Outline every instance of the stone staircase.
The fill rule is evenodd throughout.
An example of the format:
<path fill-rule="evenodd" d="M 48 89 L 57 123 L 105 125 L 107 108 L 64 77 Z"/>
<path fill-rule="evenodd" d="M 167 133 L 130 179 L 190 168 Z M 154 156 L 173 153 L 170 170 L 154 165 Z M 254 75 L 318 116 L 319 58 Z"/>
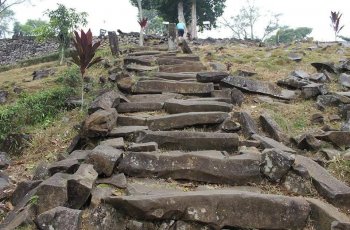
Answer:
<path fill-rule="evenodd" d="M 80 136 L 71 147 L 72 153 L 49 166 L 45 172 L 34 180 L 20 183 L 16 189 L 14 199 L 15 209 L 4 222 L 1 229 L 11 229 L 35 222 L 38 229 L 155 229 L 159 230 L 234 229 L 350 229 L 350 219 L 338 209 L 350 211 L 350 187 L 335 178 L 324 168 L 311 159 L 300 155 L 298 149 L 290 145 L 288 139 L 271 117 L 265 114 L 260 117 L 263 128 L 259 127 L 246 111 L 239 109 L 245 92 L 262 94 L 285 100 L 293 100 L 297 95 L 295 91 L 283 89 L 273 83 L 257 81 L 242 77 L 234 77 L 222 72 L 208 71 L 196 55 L 178 55 L 162 51 L 143 51 L 129 54 L 124 61 L 126 70 L 138 73 L 140 77 L 132 86 L 130 94 L 124 95 L 116 90 L 101 95 L 91 105 Z M 270 194 L 262 189 L 262 184 L 283 186 L 288 180 L 289 187 L 284 187 L 285 194 Z M 300 196 L 299 187 L 306 187 L 317 191 L 317 199 Z M 95 146 L 89 150 L 82 148 L 80 142 L 87 137 Z M 342 145 L 350 147 L 350 143 L 346 138 Z M 329 140 L 333 133 L 321 137 Z"/>

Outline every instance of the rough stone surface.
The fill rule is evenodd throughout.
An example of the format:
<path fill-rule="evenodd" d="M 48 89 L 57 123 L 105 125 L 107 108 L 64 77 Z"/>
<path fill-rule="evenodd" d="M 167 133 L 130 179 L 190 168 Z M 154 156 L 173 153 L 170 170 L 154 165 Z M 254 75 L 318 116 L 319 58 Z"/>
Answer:
<path fill-rule="evenodd" d="M 11 203 L 15 206 L 17 205 L 21 202 L 22 198 L 26 196 L 26 194 L 39 185 L 42 181 L 43 180 L 35 180 L 33 181 L 25 181 L 18 183 L 18 184 L 15 190 L 12 195 L 11 199 Z"/>
<path fill-rule="evenodd" d="M 246 112 L 236 112 L 235 115 L 238 119 L 238 120 L 241 125 L 243 134 L 246 138 L 250 138 L 253 134 L 257 134 L 258 133 L 258 129 L 256 124 L 252 117 Z"/>
<path fill-rule="evenodd" d="M 333 177 L 328 171 L 312 160 L 304 156 L 296 155 L 295 159 L 295 163 L 293 167 L 296 170 L 307 172 L 310 177 L 311 177 L 315 187 L 319 193 L 325 197 L 328 201 L 334 204 L 339 207 L 350 208 L 350 189 L 347 185 Z"/>
<path fill-rule="evenodd" d="M 312 198 L 306 198 L 309 203 L 311 207 L 311 213 L 310 218 L 315 224 L 317 229 L 322 230 L 327 230 L 331 229 L 332 223 L 335 221 L 342 222 L 346 222 L 350 223 L 350 218 L 345 215 L 345 214 L 341 213 L 333 206 L 316 199 Z"/>
<path fill-rule="evenodd" d="M 133 89 L 133 93 L 161 93 L 165 92 L 170 93 L 175 93 L 195 95 L 203 95 L 210 94 L 214 89 L 214 85 L 211 83 L 202 83 L 188 82 L 166 81 L 149 80 L 147 81 L 139 81 L 134 85 Z"/>
<path fill-rule="evenodd" d="M 101 110 L 97 111 L 89 116 L 88 116 L 84 122 L 82 132 L 84 136 L 90 137 L 107 136 L 110 131 L 112 130 L 115 125 L 117 121 L 118 115 L 117 111 L 113 108 L 114 109 L 105 110 Z"/>
<path fill-rule="evenodd" d="M 125 175 L 123 173 L 117 174 L 116 174 L 108 178 L 97 179 L 96 184 L 109 184 L 121 189 L 123 189 L 127 188 L 127 181 Z"/>
<path fill-rule="evenodd" d="M 39 215 L 36 220 L 36 222 L 39 228 L 43 230 L 50 230 L 54 229 L 67 230 L 79 230 L 80 228 L 80 223 L 82 214 L 82 210 L 76 210 L 63 207 L 56 207 Z"/>
<path fill-rule="evenodd" d="M 291 153 L 295 153 L 296 151 L 274 140 L 270 138 L 262 136 L 255 134 L 251 136 L 253 137 L 252 138 L 256 140 L 261 142 L 262 146 L 264 146 L 264 148 L 272 148 L 287 152 Z"/>
<path fill-rule="evenodd" d="M 324 84 L 316 83 L 312 83 L 302 87 L 302 92 L 301 94 L 304 99 L 316 98 L 316 97 L 320 95 L 324 95 L 328 93 L 328 92 Z"/>
<path fill-rule="evenodd" d="M 128 151 L 133 152 L 148 152 L 157 151 L 158 149 L 158 144 L 155 142 L 149 142 L 147 143 L 135 143 L 131 144 L 128 148 Z"/>
<path fill-rule="evenodd" d="M 120 102 L 120 94 L 116 91 L 113 90 L 105 93 L 95 99 L 91 104 L 88 110 L 89 114 L 91 114 L 101 109 L 103 110 L 107 110 L 112 108 L 116 108 Z"/>
<path fill-rule="evenodd" d="M 174 93 L 163 93 L 161 94 L 145 94 L 131 95 L 127 97 L 130 101 L 131 102 L 139 102 L 137 103 L 146 102 L 163 103 L 171 99 L 180 99 L 184 97 L 183 95 Z"/>
<path fill-rule="evenodd" d="M 122 150 L 116 149 L 110 146 L 99 145 L 94 150 L 93 148 L 93 152 L 89 154 L 88 158 L 86 159 L 86 163 L 91 164 L 92 164 L 99 175 L 111 176 L 116 165 L 122 154 Z"/>
<path fill-rule="evenodd" d="M 129 138 L 130 136 L 134 136 L 137 132 L 145 130 L 148 130 L 148 127 L 146 126 L 118 126 L 112 130 L 108 136 L 113 137 L 118 137 Z"/>
<path fill-rule="evenodd" d="M 117 126 L 147 126 L 146 121 L 146 117 L 139 115 L 132 116 L 124 115 L 119 115 L 118 118 L 117 122 Z"/>
<path fill-rule="evenodd" d="M 313 135 L 309 134 L 304 134 L 300 136 L 297 141 L 297 147 L 302 150 L 318 150 L 321 146 L 322 142 L 316 139 Z"/>
<path fill-rule="evenodd" d="M 277 98 L 290 100 L 296 98 L 296 95 L 294 91 L 286 90 L 281 88 L 274 84 L 268 82 L 249 79 L 244 77 L 234 77 L 230 76 L 222 80 L 222 82 L 230 86 L 235 87 L 241 89 L 245 91 L 262 94 L 269 95 Z"/>
<path fill-rule="evenodd" d="M 183 100 L 170 100 L 166 102 L 165 101 L 164 108 L 167 113 L 173 114 L 177 113 L 198 112 L 211 112 L 216 111 L 227 112 L 231 112 L 233 106 L 229 104 L 223 102 L 209 101 L 184 100 Z"/>
<path fill-rule="evenodd" d="M 261 181 L 260 168 L 259 169 L 260 157 L 256 155 L 250 155 L 246 154 L 229 157 L 225 157 L 221 152 L 217 151 L 183 152 L 175 151 L 174 152 L 158 153 L 129 153 L 123 158 L 118 166 L 118 170 L 130 176 L 143 177 L 150 177 L 167 178 L 206 182 L 209 183 L 224 183 L 240 185 L 244 185 L 248 183 L 256 183 Z"/>
<path fill-rule="evenodd" d="M 154 77 L 163 79 L 168 80 L 175 80 L 177 81 L 191 79 L 195 80 L 196 78 L 196 73 L 194 72 L 174 73 L 162 72 L 159 72 L 155 73 Z"/>
<path fill-rule="evenodd" d="M 293 171 L 289 171 L 287 175 L 286 175 L 283 183 L 283 187 L 292 193 L 305 196 L 315 194 L 317 193 L 314 188 L 311 182 L 310 178 L 304 178 L 298 175 Z"/>
<path fill-rule="evenodd" d="M 336 69 L 335 68 L 333 63 L 327 62 L 315 62 L 310 64 L 314 67 L 315 67 L 318 72 L 323 72 L 325 70 L 330 73 L 337 73 Z"/>
<path fill-rule="evenodd" d="M 228 113 L 222 112 L 193 112 L 189 113 L 184 113 L 162 116 L 157 116 L 147 119 L 147 125 L 149 129 L 154 131 L 159 130 L 164 130 L 179 129 L 184 128 L 189 126 L 202 125 L 213 125 L 222 123 L 225 119 L 229 116 Z"/>
<path fill-rule="evenodd" d="M 63 160 L 55 162 L 48 167 L 49 174 L 52 175 L 59 172 L 72 174 L 73 173 L 79 168 L 79 161 L 75 159 L 67 159 Z"/>
<path fill-rule="evenodd" d="M 105 145 L 110 146 L 117 149 L 124 149 L 125 143 L 124 144 L 124 140 L 121 136 L 120 138 L 106 139 L 108 140 L 102 141 L 101 140 L 100 145 Z"/>
<path fill-rule="evenodd" d="M 262 162 L 261 169 L 263 174 L 268 177 L 271 181 L 275 182 L 279 182 L 283 176 L 285 176 L 291 168 L 294 162 L 294 157 L 289 153 L 285 152 L 275 149 L 265 149 L 262 154 Z"/>
<path fill-rule="evenodd" d="M 289 228 L 302 229 L 305 225 L 311 208 L 305 199 L 294 197 L 288 197 L 273 195 L 268 195 L 230 190 L 225 190 L 217 191 L 206 191 L 168 194 L 162 195 L 113 197 L 106 199 L 106 203 L 110 203 L 117 208 L 121 208 L 123 212 L 135 218 L 145 220 L 150 220 L 183 219 L 183 220 L 200 222 L 204 224 L 209 224 L 216 229 L 220 229 L 224 227 L 236 227 L 266 229 L 291 229 Z"/>
<path fill-rule="evenodd" d="M 229 74 L 225 72 L 199 72 L 201 73 L 197 73 L 196 78 L 198 82 L 207 83 L 209 82 L 218 83 L 223 79 L 229 76 Z"/>
<path fill-rule="evenodd" d="M 284 134 L 279 126 L 275 121 L 269 114 L 265 113 L 259 117 L 263 131 L 267 133 L 270 137 L 279 142 L 284 142 L 288 139 L 286 135 L 287 134 Z"/>
<path fill-rule="evenodd" d="M 7 153 L 3 152 L 0 152 L 0 170 L 6 169 L 10 164 L 11 162 L 11 160 Z"/>
<path fill-rule="evenodd" d="M 162 72 L 174 73 L 185 72 L 195 72 L 206 71 L 206 67 L 200 62 L 194 62 L 188 61 L 188 62 L 181 64 L 167 65 L 163 65 L 159 66 L 159 71 Z"/>
<path fill-rule="evenodd" d="M 80 209 L 87 201 L 91 193 L 92 188 L 98 176 L 97 172 L 94 170 L 93 165 L 83 164 L 82 164 L 74 175 L 72 175 L 70 179 L 67 182 L 68 205 L 71 208 L 76 209 Z"/>
<path fill-rule="evenodd" d="M 162 110 L 163 106 L 163 103 L 153 102 L 132 102 L 130 103 L 122 103 L 117 107 L 117 111 L 120 113 L 127 113 L 140 112 L 153 111 L 157 111 Z"/>
<path fill-rule="evenodd" d="M 233 152 L 238 146 L 239 142 L 237 134 L 231 133 L 220 133 L 200 132 L 178 131 L 142 131 L 137 139 L 137 142 L 142 143 L 150 142 L 152 141 L 157 142 L 160 148 L 176 149 L 180 149 L 193 151 L 200 150 L 223 150 Z"/>
<path fill-rule="evenodd" d="M 322 135 L 320 135 L 314 136 L 318 139 L 329 142 L 339 147 L 350 147 L 350 132 L 344 131 L 329 131 Z"/>
<path fill-rule="evenodd" d="M 228 118 L 223 122 L 221 126 L 221 130 L 224 130 L 222 131 L 230 133 L 233 132 L 237 132 L 241 130 L 241 125 L 237 122 L 232 121 L 230 117 Z"/>
<path fill-rule="evenodd" d="M 0 90 L 0 104 L 3 104 L 7 102 L 8 94 L 9 94 L 8 91 L 2 90 Z"/>
<path fill-rule="evenodd" d="M 346 87 L 350 88 L 350 75 L 343 73 L 342 73 L 339 78 L 339 81 L 341 85 Z"/>

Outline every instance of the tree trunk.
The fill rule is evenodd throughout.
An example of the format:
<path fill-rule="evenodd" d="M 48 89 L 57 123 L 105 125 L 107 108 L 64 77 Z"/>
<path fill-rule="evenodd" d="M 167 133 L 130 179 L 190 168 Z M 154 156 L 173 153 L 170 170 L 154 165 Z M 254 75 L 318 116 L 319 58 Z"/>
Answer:
<path fill-rule="evenodd" d="M 184 23 L 185 26 L 186 26 L 186 21 L 184 15 L 184 9 L 183 0 L 180 0 L 178 4 L 178 21 Z M 185 31 L 184 38 L 186 37 L 187 29 L 186 27 L 185 27 Z"/>
<path fill-rule="evenodd" d="M 143 15 L 142 4 L 141 5 L 142 0 L 138 0 L 138 4 L 139 12 L 140 21 L 144 20 L 143 19 Z M 142 46 L 143 46 L 144 41 L 142 40 L 144 40 L 143 37 L 143 30 L 142 26 L 140 30 L 139 45 Z"/>
<path fill-rule="evenodd" d="M 61 54 L 60 65 L 64 65 L 63 64 L 65 57 L 65 49 L 63 45 L 61 48 Z"/>
<path fill-rule="evenodd" d="M 254 40 L 254 30 L 252 22 L 250 27 L 251 31 L 251 39 Z"/>
<path fill-rule="evenodd" d="M 192 0 L 192 17 L 191 15 L 192 19 L 192 31 L 191 33 L 192 39 L 197 39 L 197 13 L 196 6 L 197 8 L 196 0 Z"/>

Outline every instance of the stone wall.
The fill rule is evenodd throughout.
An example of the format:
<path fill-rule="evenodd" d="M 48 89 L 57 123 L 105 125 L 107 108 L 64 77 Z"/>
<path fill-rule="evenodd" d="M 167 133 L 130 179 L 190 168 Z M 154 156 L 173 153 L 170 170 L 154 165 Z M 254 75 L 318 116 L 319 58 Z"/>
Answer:
<path fill-rule="evenodd" d="M 17 62 L 21 60 L 38 57 L 52 53 L 56 51 L 58 47 L 58 43 L 54 41 L 48 41 L 40 43 L 35 40 L 35 38 L 29 37 L 30 38 L 10 39 L 0 39 L 0 66 L 7 65 L 15 64 Z"/>

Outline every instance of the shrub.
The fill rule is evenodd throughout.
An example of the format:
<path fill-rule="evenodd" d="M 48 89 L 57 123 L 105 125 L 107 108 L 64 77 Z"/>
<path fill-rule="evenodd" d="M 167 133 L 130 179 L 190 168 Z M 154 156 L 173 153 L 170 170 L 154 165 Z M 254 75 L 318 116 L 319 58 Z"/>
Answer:
<path fill-rule="evenodd" d="M 9 133 L 23 132 L 26 128 L 28 126 L 34 125 L 45 122 L 48 119 L 54 118 L 57 114 L 66 108 L 66 99 L 74 94 L 74 90 L 72 88 L 62 87 L 58 87 L 30 95 L 22 95 L 20 99 L 16 103 L 0 107 L 0 141 L 4 139 Z"/>
<path fill-rule="evenodd" d="M 71 67 L 67 69 L 57 78 L 57 82 L 62 84 L 64 86 L 75 88 L 81 85 L 82 84 L 81 82 L 82 80 L 80 76 L 79 69 L 79 68 L 75 66 L 71 66 Z"/>

